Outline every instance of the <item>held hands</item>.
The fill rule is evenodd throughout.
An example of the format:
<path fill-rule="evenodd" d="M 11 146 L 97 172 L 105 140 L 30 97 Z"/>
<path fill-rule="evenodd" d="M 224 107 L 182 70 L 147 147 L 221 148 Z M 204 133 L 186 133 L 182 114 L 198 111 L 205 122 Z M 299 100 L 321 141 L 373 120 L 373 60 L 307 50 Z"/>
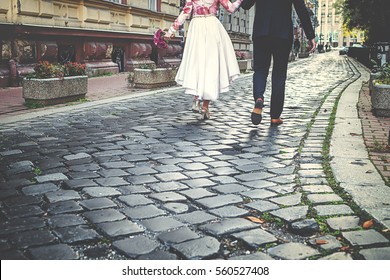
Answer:
<path fill-rule="evenodd" d="M 314 53 L 316 49 L 316 43 L 314 38 L 310 40 L 309 41 L 310 50 L 309 53 Z"/>
<path fill-rule="evenodd" d="M 163 35 L 164 39 L 168 41 L 175 37 L 175 34 L 170 32 L 168 29 L 164 29 L 165 35 L 164 33 L 164 37 Z"/>

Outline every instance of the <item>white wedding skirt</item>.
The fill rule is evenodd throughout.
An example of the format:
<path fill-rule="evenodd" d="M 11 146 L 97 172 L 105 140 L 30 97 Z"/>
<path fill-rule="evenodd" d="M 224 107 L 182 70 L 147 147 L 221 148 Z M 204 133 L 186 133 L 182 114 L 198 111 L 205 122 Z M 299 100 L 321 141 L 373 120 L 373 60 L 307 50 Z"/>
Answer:
<path fill-rule="evenodd" d="M 200 99 L 214 101 L 218 99 L 220 93 L 227 92 L 232 81 L 238 77 L 240 73 L 234 49 L 231 40 L 223 26 L 215 16 L 209 16 L 205 17 L 196 17 L 192 18 L 189 27 L 182 60 L 175 79 L 178 84 L 184 87 L 186 93 L 199 96 Z"/>

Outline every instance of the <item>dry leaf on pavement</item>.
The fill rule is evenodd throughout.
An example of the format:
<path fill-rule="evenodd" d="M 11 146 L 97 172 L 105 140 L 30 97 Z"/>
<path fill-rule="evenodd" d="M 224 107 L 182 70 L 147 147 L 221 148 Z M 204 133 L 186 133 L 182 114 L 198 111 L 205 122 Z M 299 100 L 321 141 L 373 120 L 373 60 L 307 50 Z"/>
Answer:
<path fill-rule="evenodd" d="M 321 245 L 329 243 L 327 240 L 317 239 L 315 240 L 317 245 Z"/>
<path fill-rule="evenodd" d="M 253 216 L 249 216 L 245 217 L 245 218 L 255 223 L 259 223 L 262 224 L 266 221 L 264 219 L 255 217 Z"/>
<path fill-rule="evenodd" d="M 364 222 L 362 226 L 364 229 L 368 229 L 372 227 L 373 225 L 373 221 L 372 220 L 368 220 Z"/>

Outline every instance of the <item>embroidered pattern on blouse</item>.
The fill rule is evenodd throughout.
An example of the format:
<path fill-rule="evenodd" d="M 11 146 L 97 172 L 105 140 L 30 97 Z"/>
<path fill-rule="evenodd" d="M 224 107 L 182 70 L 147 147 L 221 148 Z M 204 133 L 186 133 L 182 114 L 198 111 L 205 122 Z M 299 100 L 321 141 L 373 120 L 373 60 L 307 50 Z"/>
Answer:
<path fill-rule="evenodd" d="M 169 33 L 172 33 L 178 30 L 181 25 L 188 19 L 190 18 L 191 14 L 195 15 L 193 16 L 211 15 L 215 16 L 221 5 L 230 13 L 235 12 L 240 6 L 243 0 L 238 0 L 233 3 L 228 0 L 186 0 L 186 3 L 182 11 L 169 30 Z"/>

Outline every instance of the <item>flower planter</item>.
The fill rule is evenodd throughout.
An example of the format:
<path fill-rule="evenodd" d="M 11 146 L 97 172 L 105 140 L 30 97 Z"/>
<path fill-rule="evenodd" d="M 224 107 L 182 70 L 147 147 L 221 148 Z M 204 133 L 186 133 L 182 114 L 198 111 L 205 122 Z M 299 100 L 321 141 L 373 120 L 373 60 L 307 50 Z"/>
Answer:
<path fill-rule="evenodd" d="M 374 90 L 374 84 L 373 84 L 375 79 L 377 79 L 380 75 L 380 73 L 370 73 L 369 86 L 369 93 L 371 96 Z"/>
<path fill-rule="evenodd" d="M 42 105 L 51 105 L 74 101 L 84 98 L 87 93 L 88 85 L 88 76 L 71 76 L 69 77 L 60 78 L 38 79 L 34 78 L 30 79 L 23 79 L 23 96 L 27 104 L 28 103 L 36 103 Z"/>
<path fill-rule="evenodd" d="M 247 70 L 251 68 L 251 65 L 250 64 L 251 60 L 243 59 L 241 60 L 236 61 L 238 62 L 239 69 L 241 73 L 245 73 Z"/>
<path fill-rule="evenodd" d="M 303 53 L 299 53 L 298 55 L 298 58 L 308 58 L 309 57 L 309 53 L 307 52 Z"/>
<path fill-rule="evenodd" d="M 168 68 L 146 69 L 139 69 L 134 69 L 133 82 L 134 87 L 147 89 L 151 88 L 164 87 L 169 86 L 176 85 L 175 78 L 177 72 L 177 68 Z"/>
<path fill-rule="evenodd" d="M 390 85 L 383 84 L 379 84 L 374 82 L 374 88 L 373 92 L 371 96 L 372 108 L 373 113 L 377 116 L 384 117 L 390 117 Z"/>

